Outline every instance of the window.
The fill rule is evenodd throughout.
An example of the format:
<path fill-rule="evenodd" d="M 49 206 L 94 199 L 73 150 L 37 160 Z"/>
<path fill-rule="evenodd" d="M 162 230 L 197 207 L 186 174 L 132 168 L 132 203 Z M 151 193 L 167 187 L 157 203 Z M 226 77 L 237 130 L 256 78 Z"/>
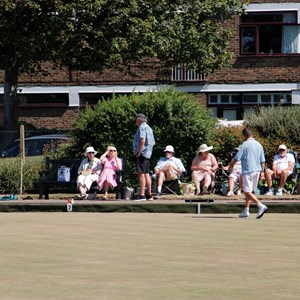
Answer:
<path fill-rule="evenodd" d="M 282 12 L 249 12 L 241 17 L 240 28 L 240 35 L 241 41 L 240 50 L 242 55 L 262 55 L 285 54 L 300 54 L 300 26 L 297 22 L 297 11 L 286 11 Z"/>
<path fill-rule="evenodd" d="M 268 105 L 277 104 L 291 104 L 291 94 L 283 93 L 274 93 L 254 94 L 249 94 L 245 93 L 242 97 L 242 103 L 245 104 L 263 104 Z"/>
<path fill-rule="evenodd" d="M 79 98 L 80 96 L 80 105 L 81 105 L 85 106 L 86 104 L 91 105 L 95 105 L 99 102 L 98 101 L 104 100 L 108 100 L 114 97 L 113 96 L 114 94 L 117 98 L 117 96 L 126 95 L 131 95 L 131 93 L 116 93 L 110 92 L 112 93 L 80 93 Z"/>
<path fill-rule="evenodd" d="M 240 98 L 239 94 L 209 94 L 208 99 L 208 104 L 239 104 L 240 100 Z"/>
<path fill-rule="evenodd" d="M 234 109 L 230 110 L 224 110 L 223 113 L 223 118 L 229 120 L 229 121 L 236 120 L 237 118 L 237 111 Z"/>
<path fill-rule="evenodd" d="M 69 97 L 68 93 L 59 93 L 53 94 L 55 93 L 43 94 L 37 94 L 39 93 L 33 94 L 22 94 L 22 93 L 17 95 L 18 102 L 21 104 L 63 104 L 68 105 L 69 101 Z"/>

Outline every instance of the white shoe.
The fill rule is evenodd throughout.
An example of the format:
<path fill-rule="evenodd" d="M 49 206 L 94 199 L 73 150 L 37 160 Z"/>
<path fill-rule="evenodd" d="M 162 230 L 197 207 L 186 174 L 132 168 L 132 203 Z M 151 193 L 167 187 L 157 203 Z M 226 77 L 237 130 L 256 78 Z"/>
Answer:
<path fill-rule="evenodd" d="M 257 214 L 256 219 L 258 219 L 262 217 L 266 211 L 267 211 L 268 207 L 264 205 L 262 205 L 259 209 Z"/>
<path fill-rule="evenodd" d="M 264 194 L 267 196 L 273 196 L 274 195 L 274 191 L 271 187 L 271 189 L 269 189 L 269 191 Z"/>
<path fill-rule="evenodd" d="M 276 194 L 274 195 L 278 196 L 282 196 L 282 190 L 277 190 Z"/>
<path fill-rule="evenodd" d="M 250 216 L 250 214 L 248 210 L 247 212 L 245 208 L 239 215 L 239 218 L 246 218 Z"/>
<path fill-rule="evenodd" d="M 228 197 L 233 196 L 234 196 L 234 193 L 230 191 L 229 191 L 226 196 Z"/>

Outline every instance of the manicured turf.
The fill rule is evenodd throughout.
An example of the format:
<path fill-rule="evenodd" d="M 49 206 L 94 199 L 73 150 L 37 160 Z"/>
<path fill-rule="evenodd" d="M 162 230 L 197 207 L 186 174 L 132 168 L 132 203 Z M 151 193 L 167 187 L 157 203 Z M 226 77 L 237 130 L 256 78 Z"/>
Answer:
<path fill-rule="evenodd" d="M 266 214 L 261 220 L 256 220 L 253 213 L 249 219 L 238 219 L 237 215 L 189 214 L 154 214 L 124 213 L 120 214 L 84 213 L 64 213 L 0 213 L 0 266 L 0 298 L 5 300 L 28 299 L 81 299 L 110 299 L 114 300 L 123 299 L 238 299 L 299 299 L 300 291 L 300 214 Z"/>

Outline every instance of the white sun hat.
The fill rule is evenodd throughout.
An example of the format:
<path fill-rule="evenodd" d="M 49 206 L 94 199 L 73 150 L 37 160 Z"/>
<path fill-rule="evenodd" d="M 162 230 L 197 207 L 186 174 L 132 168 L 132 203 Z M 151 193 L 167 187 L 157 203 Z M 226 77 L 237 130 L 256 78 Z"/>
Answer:
<path fill-rule="evenodd" d="M 287 149 L 286 145 L 282 144 L 280 146 L 279 144 L 278 150 L 283 149 L 283 150 L 287 150 Z"/>
<path fill-rule="evenodd" d="M 94 148 L 90 146 L 91 147 L 87 147 L 85 151 L 85 155 L 86 157 L 89 152 L 94 152 L 94 154 L 95 156 L 98 152 L 94 150 Z"/>
<path fill-rule="evenodd" d="M 174 153 L 175 151 L 174 152 L 174 147 L 170 145 L 166 146 L 166 147 L 164 151 L 165 152 L 170 152 Z"/>

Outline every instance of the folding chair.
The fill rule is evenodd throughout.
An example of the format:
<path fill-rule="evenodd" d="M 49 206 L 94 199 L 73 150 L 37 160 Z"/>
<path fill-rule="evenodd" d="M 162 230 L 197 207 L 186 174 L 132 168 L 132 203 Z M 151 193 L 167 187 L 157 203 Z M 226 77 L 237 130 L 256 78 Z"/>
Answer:
<path fill-rule="evenodd" d="M 161 194 L 165 193 L 177 195 L 180 193 L 180 184 L 183 180 L 184 176 L 184 172 L 183 172 L 178 179 L 176 179 L 168 181 L 164 181 L 162 187 Z M 154 173 L 154 175 L 152 175 L 153 183 L 153 191 L 156 191 L 157 193 L 157 177 Z"/>
<path fill-rule="evenodd" d="M 300 165 L 298 159 L 298 154 L 292 150 L 288 149 L 287 153 L 292 153 L 295 159 L 295 164 L 293 170 L 293 172 L 288 176 L 284 187 L 283 186 L 283 191 L 288 194 L 293 194 L 295 191 L 297 184 L 298 174 L 298 170 L 300 170 Z M 273 179 L 273 185 L 274 187 L 278 186 L 279 180 L 281 179 Z"/>

